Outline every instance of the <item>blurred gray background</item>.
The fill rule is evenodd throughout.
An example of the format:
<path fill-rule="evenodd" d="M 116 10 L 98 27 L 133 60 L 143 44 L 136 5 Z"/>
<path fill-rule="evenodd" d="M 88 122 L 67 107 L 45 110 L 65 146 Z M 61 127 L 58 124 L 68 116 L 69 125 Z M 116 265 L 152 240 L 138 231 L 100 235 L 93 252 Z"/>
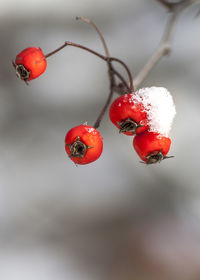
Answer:
<path fill-rule="evenodd" d="M 163 7 L 154 0 L 107 0 L 95 1 L 89 0 L 25 1 L 1 0 L 0 5 L 1 62 L 0 73 L 0 280 L 7 280 L 48 280 L 96 280 L 101 279 L 116 280 L 165 279 L 200 280 L 200 171 L 199 164 L 200 112 L 199 108 L 200 42 L 199 32 L 200 18 L 195 16 L 199 8 L 195 6 L 188 9 L 183 13 L 177 25 L 173 40 L 173 50 L 170 56 L 162 59 L 145 81 L 142 86 L 165 86 L 172 94 L 176 104 L 177 114 L 172 131 L 172 145 L 170 154 L 176 157 L 153 166 L 146 166 L 140 162 L 132 147 L 132 138 L 120 134 L 110 122 L 107 113 L 99 129 L 104 139 L 104 150 L 100 159 L 91 165 L 75 167 L 66 154 L 64 148 L 64 138 L 67 131 L 72 127 L 88 121 L 89 126 L 93 124 L 107 97 L 109 85 L 106 64 L 97 58 L 81 50 L 68 47 L 49 59 L 46 72 L 27 86 L 15 76 L 11 61 L 23 49 L 29 46 L 41 47 L 46 54 L 68 40 L 83 44 L 98 51 L 103 52 L 102 46 L 97 35 L 89 25 L 75 20 L 75 16 L 86 16 L 92 18 L 104 34 L 112 56 L 118 57 L 127 62 L 134 76 L 140 70 L 159 43 L 169 15 Z"/>

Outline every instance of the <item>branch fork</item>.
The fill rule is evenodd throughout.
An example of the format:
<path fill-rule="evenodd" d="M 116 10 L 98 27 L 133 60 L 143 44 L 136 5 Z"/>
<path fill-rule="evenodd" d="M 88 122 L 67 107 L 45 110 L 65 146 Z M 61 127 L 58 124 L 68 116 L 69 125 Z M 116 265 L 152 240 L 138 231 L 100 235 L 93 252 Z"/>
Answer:
<path fill-rule="evenodd" d="M 87 51 L 100 58 L 105 61 L 106 61 L 108 69 L 108 73 L 110 84 L 110 89 L 109 94 L 105 103 L 98 117 L 94 124 L 94 128 L 98 128 L 103 117 L 110 103 L 114 93 L 123 94 L 128 92 L 130 93 L 137 89 L 143 82 L 148 75 L 155 66 L 161 59 L 163 57 L 170 54 L 171 48 L 172 37 L 177 20 L 182 11 L 189 6 L 199 0 L 180 0 L 179 2 L 173 3 L 166 0 L 156 0 L 161 4 L 171 13 L 166 27 L 164 31 L 163 39 L 156 50 L 149 59 L 142 69 L 136 76 L 133 81 L 131 73 L 127 65 L 121 60 L 117 58 L 111 57 L 106 43 L 104 38 L 98 27 L 96 25 L 91 19 L 83 17 L 76 17 L 77 20 L 81 20 L 91 25 L 95 29 L 99 36 L 104 48 L 105 56 L 99 53 L 82 45 L 67 41 L 57 49 L 45 55 L 45 59 L 56 53 L 67 46 L 71 46 L 79 48 Z M 122 65 L 125 69 L 128 75 L 129 80 L 129 84 L 127 83 L 125 78 L 114 68 L 113 63 L 114 61 Z M 120 83 L 115 82 L 117 77 L 120 81 Z"/>

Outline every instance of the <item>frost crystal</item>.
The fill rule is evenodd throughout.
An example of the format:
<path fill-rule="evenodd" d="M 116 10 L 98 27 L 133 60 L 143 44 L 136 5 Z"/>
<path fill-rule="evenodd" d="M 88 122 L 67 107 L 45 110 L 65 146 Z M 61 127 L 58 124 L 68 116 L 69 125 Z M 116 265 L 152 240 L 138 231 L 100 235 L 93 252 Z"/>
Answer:
<path fill-rule="evenodd" d="M 174 117 L 176 113 L 175 106 L 173 100 L 173 99 L 170 93 L 166 88 L 160 87 L 148 87 L 150 88 L 145 88 L 139 89 L 136 93 L 135 91 L 134 101 L 135 99 L 139 102 L 142 102 L 146 111 L 148 120 L 149 130 L 150 131 L 158 133 L 164 136 L 169 136 L 169 134 Z"/>
<path fill-rule="evenodd" d="M 86 127 L 86 130 L 90 133 L 94 132 L 96 130 L 92 127 Z"/>

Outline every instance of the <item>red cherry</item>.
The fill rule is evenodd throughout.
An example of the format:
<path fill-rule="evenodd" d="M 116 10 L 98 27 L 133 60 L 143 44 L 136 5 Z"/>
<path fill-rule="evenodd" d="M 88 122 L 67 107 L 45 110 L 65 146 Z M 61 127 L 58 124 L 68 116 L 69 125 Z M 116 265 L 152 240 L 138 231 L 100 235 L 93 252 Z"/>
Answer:
<path fill-rule="evenodd" d="M 26 82 L 34 79 L 41 75 L 46 69 L 47 64 L 45 56 L 42 51 L 41 48 L 32 47 L 28 47 L 21 52 L 16 56 L 15 63 L 13 61 L 13 66 L 15 67 L 17 76 Z"/>
<path fill-rule="evenodd" d="M 75 127 L 68 131 L 65 138 L 65 149 L 68 155 L 72 161 L 73 161 L 77 164 L 81 164 L 81 165 L 90 163 L 98 159 L 100 156 L 102 152 L 103 148 L 103 140 L 99 132 L 93 127 L 86 125 L 80 125 Z"/>
<path fill-rule="evenodd" d="M 144 107 L 142 103 L 137 100 L 137 96 L 133 93 L 129 93 L 131 94 L 126 94 L 121 96 L 114 100 L 115 101 L 111 104 L 109 113 L 110 119 L 113 123 L 120 131 L 121 132 L 127 135 L 131 135 L 138 134 L 148 129 L 147 118 L 147 114 Z"/>
<path fill-rule="evenodd" d="M 144 132 L 135 136 L 133 141 L 133 145 L 135 150 L 141 159 L 147 164 L 151 164 L 159 162 L 164 159 L 168 158 L 170 158 L 166 156 L 169 151 L 171 143 L 171 139 L 168 137 L 163 136 L 158 133 L 151 132 L 147 131 Z"/>

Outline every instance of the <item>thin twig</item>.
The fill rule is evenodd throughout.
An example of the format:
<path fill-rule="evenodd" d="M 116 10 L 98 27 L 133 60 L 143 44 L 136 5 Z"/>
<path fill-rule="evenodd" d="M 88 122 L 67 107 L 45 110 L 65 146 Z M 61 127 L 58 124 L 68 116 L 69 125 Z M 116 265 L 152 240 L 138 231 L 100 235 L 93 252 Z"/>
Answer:
<path fill-rule="evenodd" d="M 53 51 L 45 55 L 45 58 L 47 58 L 53 55 L 58 52 L 62 49 L 68 46 L 71 46 L 79 48 L 87 51 L 93 54 L 106 61 L 107 61 L 107 58 L 106 57 L 91 49 L 82 45 L 68 41 L 65 42 L 65 43 Z"/>
<path fill-rule="evenodd" d="M 76 17 L 76 19 L 81 20 L 88 23 L 93 27 L 100 37 L 101 41 L 103 45 L 107 60 L 108 72 L 109 79 L 110 83 L 110 91 L 106 101 L 102 109 L 95 122 L 93 126 L 94 128 L 98 128 L 103 117 L 110 103 L 114 92 L 115 80 L 114 73 L 112 70 L 112 64 L 110 60 L 110 56 L 108 48 L 104 38 L 100 30 L 97 26 L 91 19 L 83 17 Z"/>
<path fill-rule="evenodd" d="M 96 31 L 99 35 L 103 45 L 105 52 L 106 56 L 109 57 L 110 57 L 109 51 L 107 45 L 103 36 L 96 24 L 89 18 L 77 16 L 76 18 L 77 20 L 81 20 L 88 23 L 92 26 L 93 26 Z"/>
<path fill-rule="evenodd" d="M 79 48 L 87 51 L 91 53 L 105 61 L 109 60 L 108 59 L 106 56 L 102 55 L 99 53 L 89 48 L 79 44 L 68 41 L 65 42 L 65 43 L 53 51 L 45 55 L 45 58 L 47 58 L 53 55 L 58 52 L 64 48 L 68 46 L 71 46 Z M 121 81 L 124 86 L 127 90 L 130 90 L 128 85 L 124 78 L 116 71 L 118 70 L 112 69 L 114 73 Z M 120 64 L 124 65 L 124 63 L 118 59 L 113 57 L 110 58 L 114 61 L 118 61 Z"/>
<path fill-rule="evenodd" d="M 116 74 L 118 77 L 123 83 L 126 88 L 132 91 L 133 89 L 133 84 L 131 75 L 130 71 L 125 63 L 118 59 L 114 58 L 111 58 L 110 60 L 110 54 L 105 40 L 101 32 L 95 23 L 89 18 L 77 16 L 76 18 L 77 20 L 81 20 L 88 23 L 92 26 L 93 26 L 96 31 L 99 35 L 103 45 L 107 59 L 107 61 L 109 73 Z M 116 61 L 119 63 L 123 65 L 123 66 L 126 70 L 128 74 L 130 82 L 130 88 L 129 88 L 127 83 L 123 77 L 116 71 L 111 62 L 112 61 Z M 113 71 L 110 71 L 111 70 Z"/>
<path fill-rule="evenodd" d="M 79 44 L 68 41 L 65 42 L 65 43 L 53 51 L 45 55 L 45 58 L 47 58 L 53 55 L 58 52 L 64 48 L 68 46 L 71 46 L 79 48 L 87 51 L 88 52 L 89 52 L 105 61 L 106 61 L 110 60 L 115 61 L 119 63 L 124 67 L 128 74 L 129 75 L 130 75 L 130 71 L 124 62 L 119 59 L 113 57 L 107 58 L 107 56 L 105 56 L 89 48 Z M 118 77 L 124 85 L 126 87 L 127 87 L 127 83 L 126 82 L 124 83 L 125 80 L 123 79 L 121 75 L 118 75 L 116 70 L 114 70 L 114 71 Z M 129 92 L 130 91 L 131 91 L 129 87 L 128 85 Z M 131 81 L 133 79 L 130 79 L 130 83 Z"/>
<path fill-rule="evenodd" d="M 110 61 L 115 61 L 121 64 L 125 69 L 128 75 L 129 79 L 130 86 L 129 88 L 130 92 L 133 92 L 134 90 L 133 81 L 131 73 L 128 67 L 124 62 L 117 58 L 111 57 L 110 56 Z"/>
<path fill-rule="evenodd" d="M 129 69 L 126 64 L 122 61 L 116 58 L 111 58 L 110 55 L 107 45 L 103 36 L 101 32 L 95 23 L 89 18 L 77 16 L 76 18 L 77 20 L 81 20 L 90 24 L 96 31 L 99 35 L 103 45 L 107 59 L 108 68 L 109 76 L 114 74 L 115 73 L 119 78 L 119 73 L 116 71 L 111 62 L 114 61 L 115 61 L 121 64 L 126 69 L 129 79 L 130 84 L 130 88 L 129 89 L 131 93 L 133 90 L 133 82 L 131 73 Z M 124 83 L 124 86 L 127 87 L 127 83 Z M 122 77 L 120 74 L 120 78 L 122 81 Z M 112 70 L 114 71 L 109 71 Z M 111 77 L 110 78 L 111 80 Z"/>
<path fill-rule="evenodd" d="M 120 79 L 126 88 L 131 92 L 133 91 L 133 82 L 130 70 L 124 62 L 116 58 L 110 57 L 109 51 L 107 45 L 103 36 L 101 32 L 97 26 L 91 19 L 83 17 L 76 17 L 76 19 L 81 20 L 90 24 L 96 31 L 100 37 L 101 41 L 103 45 L 104 49 L 107 59 L 108 72 L 110 84 L 110 91 L 107 99 L 105 104 L 102 109 L 94 124 L 94 128 L 98 128 L 103 117 L 109 105 L 113 95 L 114 91 L 115 90 L 120 88 L 116 86 L 115 77 L 115 75 Z M 130 83 L 130 87 L 129 88 L 125 80 L 122 76 L 122 75 L 118 73 L 115 69 L 112 64 L 112 61 L 115 61 L 119 63 L 124 67 L 128 74 Z"/>
<path fill-rule="evenodd" d="M 171 3 L 167 1 L 163 0 L 156 0 L 159 2 L 169 9 L 171 13 L 168 23 L 164 32 L 164 35 L 162 40 L 160 44 L 156 50 L 150 58 L 142 69 L 137 75 L 134 80 L 134 85 L 135 89 L 137 89 L 145 79 L 148 75 L 150 72 L 159 61 L 162 57 L 170 53 L 171 47 L 172 35 L 177 21 L 179 16 L 184 9 L 194 3 L 198 1 L 196 0 L 183 0 L 179 2 L 175 3 Z"/>
<path fill-rule="evenodd" d="M 111 101 L 113 94 L 114 88 L 111 88 L 107 99 L 105 104 L 99 115 L 96 120 L 93 126 L 94 128 L 98 128 L 100 126 L 100 122 L 101 122 L 104 115 Z"/>
<path fill-rule="evenodd" d="M 121 80 L 123 87 L 127 88 L 126 89 L 126 91 L 130 91 L 129 85 L 128 84 L 121 74 L 114 68 L 112 66 L 112 70 L 115 75 Z"/>
<path fill-rule="evenodd" d="M 88 23 L 93 26 L 96 31 L 99 35 L 103 45 L 105 52 L 105 53 L 107 57 L 107 61 L 110 74 L 111 73 L 116 75 L 122 82 L 127 89 L 132 90 L 133 86 L 133 84 L 131 74 L 129 69 L 126 64 L 122 61 L 118 59 L 114 58 L 112 58 L 110 59 L 110 54 L 105 40 L 101 32 L 95 23 L 89 18 L 77 16 L 76 18 L 77 20 L 81 20 L 87 23 Z M 121 64 L 123 65 L 123 66 L 126 70 L 128 74 L 130 82 L 130 88 L 125 80 L 113 66 L 111 62 L 110 64 L 110 60 L 114 61 L 116 61 Z M 111 70 L 113 71 L 110 71 Z"/>
<path fill-rule="evenodd" d="M 172 7 L 173 3 L 169 3 L 168 1 L 164 0 L 157 0 L 158 2 L 168 9 L 169 9 L 170 12 L 172 9 Z"/>

